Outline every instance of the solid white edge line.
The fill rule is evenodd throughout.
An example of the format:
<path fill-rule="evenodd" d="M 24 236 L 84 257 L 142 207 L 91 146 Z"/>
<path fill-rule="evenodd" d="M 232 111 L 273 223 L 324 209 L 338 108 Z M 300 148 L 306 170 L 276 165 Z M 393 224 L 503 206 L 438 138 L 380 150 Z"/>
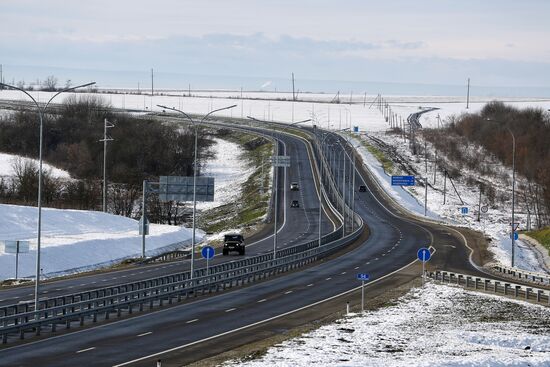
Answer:
<path fill-rule="evenodd" d="M 119 367 L 128 365 L 151 358 L 157 357 L 161 355 L 202 343 L 213 339 L 227 335 L 252 327 L 284 317 L 292 314 L 318 305 L 361 289 L 363 286 L 358 286 L 349 290 L 322 300 L 313 303 L 263 320 L 247 325 L 212 336 L 193 342 L 169 349 L 146 356 L 119 364 L 112 366 L 115 367 Z M 388 274 L 369 282 L 367 286 L 380 281 L 406 268 L 419 261 L 418 258 L 410 263 Z"/>

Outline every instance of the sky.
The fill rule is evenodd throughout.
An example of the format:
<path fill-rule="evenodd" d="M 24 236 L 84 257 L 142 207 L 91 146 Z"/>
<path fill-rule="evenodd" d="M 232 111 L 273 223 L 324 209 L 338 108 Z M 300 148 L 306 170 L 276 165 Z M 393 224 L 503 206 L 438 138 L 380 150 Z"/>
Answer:
<path fill-rule="evenodd" d="M 293 71 L 301 88 L 331 91 L 340 88 L 355 88 L 376 93 L 375 86 L 392 86 L 396 90 L 411 90 L 410 86 L 464 86 L 468 77 L 474 86 L 498 91 L 523 89 L 531 94 L 550 95 L 550 21 L 550 2 L 543 0 L 416 0 L 392 0 L 382 1 L 360 0 L 206 0 L 202 1 L 172 0 L 89 0 L 85 2 L 56 0 L 0 0 L 0 60 L 6 81 L 33 81 L 53 74 L 62 79 L 85 81 L 93 77 L 103 87 L 147 85 L 151 67 L 156 71 L 158 88 L 186 88 L 189 82 L 197 88 L 238 88 L 242 86 L 258 89 L 267 82 L 273 88 L 289 90 L 290 75 Z"/>

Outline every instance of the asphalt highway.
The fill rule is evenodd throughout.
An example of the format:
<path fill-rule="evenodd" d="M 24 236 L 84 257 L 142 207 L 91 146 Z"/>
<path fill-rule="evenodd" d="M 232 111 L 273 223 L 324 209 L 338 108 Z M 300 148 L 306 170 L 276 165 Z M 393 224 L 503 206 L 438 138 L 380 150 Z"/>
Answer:
<path fill-rule="evenodd" d="M 319 202 L 312 169 L 306 145 L 302 140 L 288 135 L 275 132 L 274 137 L 278 142 L 278 154 L 283 155 L 289 155 L 291 159 L 291 168 L 278 168 L 278 223 L 277 248 L 279 249 L 316 239 L 318 235 L 318 220 Z M 40 299 L 79 292 L 141 280 L 147 279 L 190 270 L 190 260 L 183 260 L 167 263 L 132 266 L 126 269 L 92 274 L 71 278 L 54 280 L 40 283 Z M 246 239 L 246 257 L 252 256 L 273 251 L 274 244 L 273 237 L 273 226 L 271 222 L 261 233 Z M 0 290 L 0 306 L 26 302 L 34 303 L 34 285 L 32 285 Z M 243 258 L 232 252 L 229 256 L 221 256 L 221 251 L 210 261 L 211 265 Z M 334 230 L 336 224 L 323 213 L 321 225 L 323 235 Z M 207 263 L 197 254 L 195 260 L 195 268 L 205 267 Z M 290 182 L 299 182 L 300 191 L 290 191 Z M 290 208 L 290 201 L 296 199 L 301 203 L 300 208 Z M 137 240 L 136 249 L 142 245 Z"/>
<path fill-rule="evenodd" d="M 230 349 L 241 344 L 255 338 L 247 332 L 261 325 L 266 327 L 293 314 L 352 295 L 359 285 L 356 273 L 368 273 L 372 280 L 370 287 L 382 291 L 391 289 L 396 284 L 384 281 L 415 261 L 418 248 L 431 245 L 435 251 L 431 264 L 441 268 L 453 267 L 472 274 L 478 269 L 468 261 L 470 253 L 461 235 L 453 229 L 435 223 L 423 222 L 407 214 L 376 185 L 363 167 L 359 164 L 355 184 L 365 183 L 369 189 L 365 192 L 354 192 L 355 208 L 369 226 L 370 236 L 365 235 L 354 249 L 333 260 L 322 262 L 306 269 L 243 288 L 130 318 L 0 350 L 0 364 L 23 366 L 72 366 L 76 365 L 97 366 L 130 365 L 153 366 L 157 359 L 163 359 L 163 366 L 175 366 L 208 357 L 216 351 Z M 318 199 L 314 195 L 302 197 L 304 210 L 318 205 Z M 301 182 L 300 194 L 307 195 L 307 184 L 299 181 L 305 177 L 304 169 L 289 179 Z M 303 224 L 297 235 L 310 226 L 307 231 L 315 231 L 312 222 L 305 219 L 303 212 L 297 211 Z M 224 340 L 223 346 L 216 344 L 217 340 Z M 291 149 L 292 144 L 287 144 L 287 149 Z"/>

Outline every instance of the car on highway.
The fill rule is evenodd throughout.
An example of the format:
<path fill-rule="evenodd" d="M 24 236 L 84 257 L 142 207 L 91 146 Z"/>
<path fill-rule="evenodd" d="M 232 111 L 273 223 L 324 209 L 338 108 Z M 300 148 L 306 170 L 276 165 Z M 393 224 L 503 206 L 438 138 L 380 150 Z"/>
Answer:
<path fill-rule="evenodd" d="M 299 184 L 296 182 L 292 182 L 290 185 L 290 190 L 295 191 L 299 191 Z"/>
<path fill-rule="evenodd" d="M 299 202 L 298 200 L 292 200 L 291 203 L 290 207 L 293 208 L 298 208 L 300 207 Z"/>
<path fill-rule="evenodd" d="M 228 255 L 230 251 L 237 251 L 241 255 L 245 255 L 245 245 L 244 236 L 240 234 L 236 233 L 229 233 L 224 235 L 224 242 L 222 251 L 223 255 Z"/>
<path fill-rule="evenodd" d="M 359 192 L 366 192 L 366 186 L 364 185 L 360 185 L 359 188 Z"/>

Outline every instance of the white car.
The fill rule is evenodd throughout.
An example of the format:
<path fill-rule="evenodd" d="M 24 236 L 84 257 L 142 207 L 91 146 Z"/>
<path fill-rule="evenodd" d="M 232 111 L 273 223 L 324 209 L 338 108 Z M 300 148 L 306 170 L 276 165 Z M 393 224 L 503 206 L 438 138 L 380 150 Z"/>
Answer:
<path fill-rule="evenodd" d="M 290 185 L 290 190 L 295 191 L 299 191 L 299 186 L 297 182 L 292 182 Z"/>

